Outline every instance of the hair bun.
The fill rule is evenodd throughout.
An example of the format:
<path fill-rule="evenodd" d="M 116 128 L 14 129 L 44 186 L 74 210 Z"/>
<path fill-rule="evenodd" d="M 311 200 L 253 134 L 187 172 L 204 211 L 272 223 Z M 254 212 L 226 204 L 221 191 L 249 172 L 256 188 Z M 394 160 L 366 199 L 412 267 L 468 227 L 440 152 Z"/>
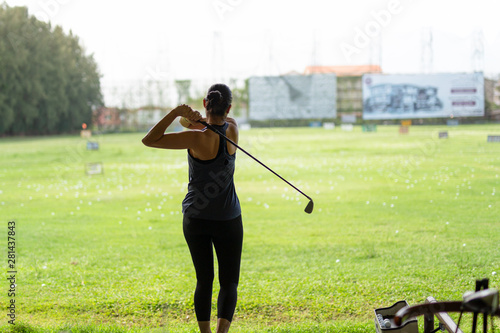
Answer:
<path fill-rule="evenodd" d="M 219 103 L 223 98 L 223 97 L 220 91 L 216 90 L 208 93 L 207 98 L 211 103 Z"/>
<path fill-rule="evenodd" d="M 213 85 L 208 89 L 206 97 L 204 99 L 204 104 L 206 111 L 213 115 L 220 117 L 224 117 L 229 111 L 231 105 L 232 99 L 232 94 L 230 88 L 224 84 L 218 83 Z"/>

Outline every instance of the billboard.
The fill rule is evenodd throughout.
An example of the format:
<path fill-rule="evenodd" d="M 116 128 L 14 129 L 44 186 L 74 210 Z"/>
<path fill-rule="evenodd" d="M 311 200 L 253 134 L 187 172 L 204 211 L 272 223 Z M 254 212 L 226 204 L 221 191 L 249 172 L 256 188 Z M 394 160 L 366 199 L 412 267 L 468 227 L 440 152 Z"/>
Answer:
<path fill-rule="evenodd" d="M 462 117 L 484 116 L 484 78 L 483 73 L 471 73 L 469 74 L 431 74 L 397 75 L 369 74 L 363 75 L 363 119 L 396 119 Z"/>
<path fill-rule="evenodd" d="M 254 120 L 289 119 L 336 118 L 336 78 L 335 74 L 314 74 L 312 75 L 292 75 L 260 77 L 251 77 L 249 80 L 249 119 Z"/>

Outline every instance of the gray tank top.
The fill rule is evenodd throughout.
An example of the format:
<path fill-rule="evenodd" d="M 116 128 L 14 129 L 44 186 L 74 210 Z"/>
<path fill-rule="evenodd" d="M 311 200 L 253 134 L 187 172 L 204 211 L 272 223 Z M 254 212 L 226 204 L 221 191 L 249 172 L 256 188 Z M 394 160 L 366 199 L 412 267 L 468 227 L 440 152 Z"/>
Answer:
<path fill-rule="evenodd" d="M 236 154 L 230 155 L 227 149 L 227 140 L 219 135 L 220 141 L 217 155 L 214 159 L 208 160 L 200 160 L 194 157 L 188 152 L 189 176 L 188 192 L 185 197 L 182 203 L 182 211 L 185 216 L 189 217 L 223 221 L 233 219 L 241 215 L 241 210 L 239 201 L 235 189 L 233 177 L 235 169 L 235 164 Z M 225 135 L 228 126 L 228 122 L 223 125 L 212 125 Z"/>

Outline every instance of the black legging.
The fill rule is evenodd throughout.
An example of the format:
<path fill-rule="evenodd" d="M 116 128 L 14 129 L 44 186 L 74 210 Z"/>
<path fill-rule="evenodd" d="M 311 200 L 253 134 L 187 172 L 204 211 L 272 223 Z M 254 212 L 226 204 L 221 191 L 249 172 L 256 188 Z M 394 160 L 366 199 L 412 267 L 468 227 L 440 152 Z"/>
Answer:
<path fill-rule="evenodd" d="M 193 218 L 183 217 L 183 230 L 192 258 L 196 273 L 197 283 L 194 298 L 195 313 L 198 321 L 210 321 L 212 290 L 214 275 L 214 263 L 212 243 L 215 249 L 218 261 L 220 290 L 218 297 L 218 317 L 231 321 L 235 310 L 237 299 L 237 289 L 239 278 L 243 236 L 243 229 L 241 216 L 227 221 L 216 221 Z"/>

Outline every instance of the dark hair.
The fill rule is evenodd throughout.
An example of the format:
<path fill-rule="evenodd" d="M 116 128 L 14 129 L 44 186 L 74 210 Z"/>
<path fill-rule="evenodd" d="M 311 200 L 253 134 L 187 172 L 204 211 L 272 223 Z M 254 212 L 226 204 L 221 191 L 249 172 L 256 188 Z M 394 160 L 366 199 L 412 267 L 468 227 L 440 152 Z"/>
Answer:
<path fill-rule="evenodd" d="M 232 102 L 232 93 L 230 89 L 227 85 L 223 84 L 214 84 L 209 88 L 206 98 L 205 96 L 206 103 L 206 107 L 207 111 L 215 115 L 220 116 L 224 116 L 228 108 Z"/>

